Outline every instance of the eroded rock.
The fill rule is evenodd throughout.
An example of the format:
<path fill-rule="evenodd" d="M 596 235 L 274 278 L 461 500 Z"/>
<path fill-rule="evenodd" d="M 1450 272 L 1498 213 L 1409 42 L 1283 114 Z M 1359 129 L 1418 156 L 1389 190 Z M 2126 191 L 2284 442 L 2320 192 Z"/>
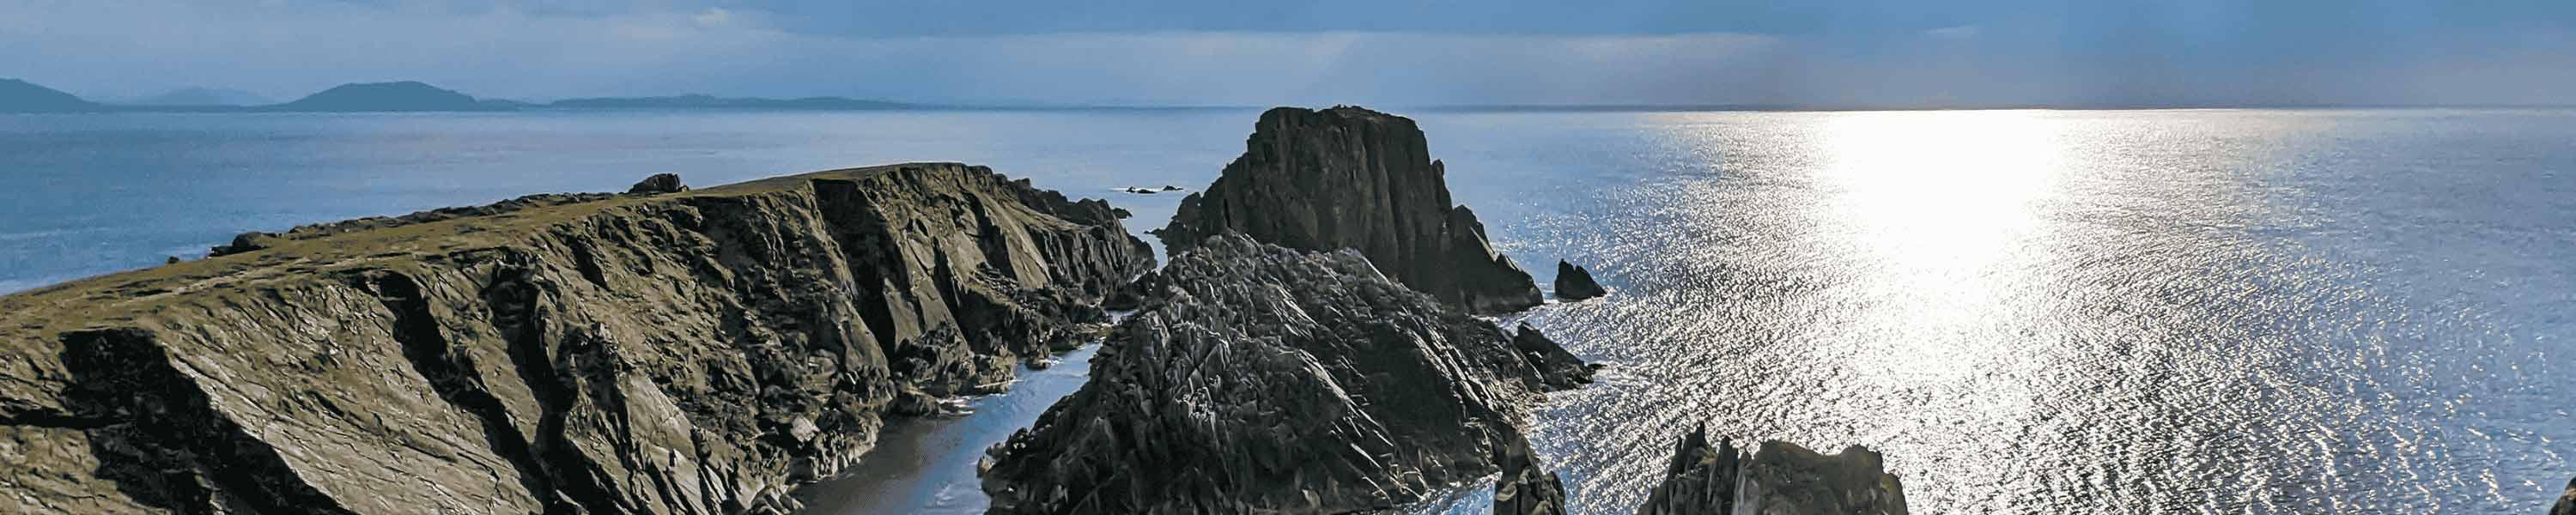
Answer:
<path fill-rule="evenodd" d="M 1607 294 L 1606 289 L 1597 283 L 1589 271 L 1583 267 L 1560 261 L 1557 266 L 1557 273 L 1554 283 L 1555 294 L 1560 300 L 1577 301 L 1600 297 Z"/>
<path fill-rule="evenodd" d="M 2551 515 L 2576 515 L 2576 479 L 2572 479 L 2558 501 L 2549 513 Z"/>
<path fill-rule="evenodd" d="M 1303 250 L 1357 249 L 1390 278 L 1459 308 L 1478 313 L 1511 312 L 1540 304 L 1543 298 L 1528 274 L 1492 248 L 1483 226 L 1468 207 L 1453 204 L 1445 180 L 1445 165 L 1429 158 L 1425 137 L 1411 119 L 1348 106 L 1322 110 L 1282 107 L 1263 113 L 1244 153 L 1226 166 L 1219 178 L 1203 191 L 1184 197 L 1171 223 L 1156 232 L 1174 254 L 1185 252 L 1205 237 L 1229 231 L 1242 233 L 1260 241 Z"/>
<path fill-rule="evenodd" d="M 686 195 L 573 197 L 308 227 L 315 244 L 274 247 L 257 256 L 182 262 L 0 297 L 0 397 L 0 513 L 772 513 L 795 509 L 789 488 L 855 463 L 896 410 L 939 411 L 939 396 L 999 389 L 1019 363 L 1094 334 L 1103 317 L 1092 301 L 1153 265 L 1149 247 L 1126 234 L 1104 202 L 1074 202 L 976 166 L 930 163 L 823 172 L 713 188 Z"/>
<path fill-rule="evenodd" d="M 1093 362 L 1090 382 L 1049 409 L 1035 425 L 992 449 L 982 477 L 996 513 L 1337 513 L 1394 507 L 1499 470 L 1493 460 L 1505 448 L 1527 455 L 1521 422 L 1541 392 L 1575 383 L 1567 372 L 1584 368 L 1563 352 L 1524 352 L 1493 323 L 1445 309 L 1434 299 L 1390 281 L 1355 250 L 1312 254 L 1228 235 L 1207 239 L 1160 271 L 1137 311 L 1116 327 Z"/>
<path fill-rule="evenodd" d="M 678 175 L 674 173 L 657 173 L 632 185 L 627 192 L 628 195 L 651 195 L 683 192 L 688 190 Z"/>
<path fill-rule="evenodd" d="M 1885 472 L 1880 455 L 1860 446 L 1848 447 L 1838 454 L 1824 455 L 1787 442 L 1765 441 L 1748 457 L 1724 440 L 1711 441 L 1704 429 L 1693 431 L 1677 444 L 1674 456 L 1668 464 L 1665 479 L 1650 491 L 1648 501 L 1637 510 L 1640 515 L 1900 515 L 1908 512 L 1899 479 Z"/>
<path fill-rule="evenodd" d="M 1539 468 L 1525 444 L 1500 446 L 1495 459 L 1501 471 L 1494 488 L 1492 513 L 1496 515 L 1561 515 L 1567 513 L 1565 493 L 1560 477 L 1555 473 Z"/>

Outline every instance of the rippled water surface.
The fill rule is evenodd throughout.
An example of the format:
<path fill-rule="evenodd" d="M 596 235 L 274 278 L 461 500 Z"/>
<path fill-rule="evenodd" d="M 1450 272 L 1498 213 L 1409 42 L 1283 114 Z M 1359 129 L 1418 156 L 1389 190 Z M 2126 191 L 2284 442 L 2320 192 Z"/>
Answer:
<path fill-rule="evenodd" d="M 2251 111 L 2010 111 L 1894 113 L 1418 113 L 1461 201 L 1475 207 L 1500 245 L 1546 281 L 1557 258 L 1592 265 L 1614 296 L 1536 309 L 1529 318 L 1582 356 L 1612 364 L 1600 384 L 1555 396 L 1536 422 L 1543 460 L 1564 472 L 1579 512 L 1626 513 L 1642 499 L 1675 437 L 1698 423 L 1733 439 L 1784 439 L 1828 450 L 1861 443 L 1886 453 L 1918 512 L 2539 513 L 2576 469 L 2576 131 L 2576 111 Z M 534 191 L 615 190 L 648 173 L 674 170 L 700 185 L 820 168 L 909 160 L 968 160 L 1137 211 L 1131 230 L 1160 226 L 1178 197 L 1112 193 L 1116 186 L 1203 186 L 1241 147 L 1253 110 L 1159 112 L 0 116 L 0 292 L 151 263 L 218 243 L 236 231 L 492 200 Z M 1066 388 L 1049 386 L 979 401 L 996 408 L 967 419 L 890 429 L 887 450 L 862 467 L 879 480 L 832 492 L 846 512 L 973 511 L 972 460 Z M 1072 385 L 1080 356 L 1023 384 Z"/>

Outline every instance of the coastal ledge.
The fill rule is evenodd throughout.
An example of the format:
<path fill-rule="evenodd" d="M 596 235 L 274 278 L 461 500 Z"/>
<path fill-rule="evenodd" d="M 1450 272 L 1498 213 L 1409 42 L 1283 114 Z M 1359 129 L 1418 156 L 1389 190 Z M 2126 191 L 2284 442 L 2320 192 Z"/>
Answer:
<path fill-rule="evenodd" d="M 1116 210 L 1099 200 L 1074 201 L 974 165 L 920 163 L 827 171 L 653 196 L 620 196 L 278 241 L 269 248 L 80 280 L 0 298 L 0 486 L 0 512 L 150 513 L 163 512 L 357 513 L 469 512 L 726 513 L 790 511 L 789 487 L 849 465 L 871 446 L 884 417 L 925 412 L 942 396 L 994 390 L 1025 360 L 1097 334 L 1100 296 L 1154 266 L 1150 248 L 1127 233 Z"/>

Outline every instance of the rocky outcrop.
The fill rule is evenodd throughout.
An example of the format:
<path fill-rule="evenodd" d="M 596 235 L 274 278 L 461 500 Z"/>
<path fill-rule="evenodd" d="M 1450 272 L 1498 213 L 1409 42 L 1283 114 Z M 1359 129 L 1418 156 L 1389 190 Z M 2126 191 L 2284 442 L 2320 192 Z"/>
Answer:
<path fill-rule="evenodd" d="M 1429 159 L 1424 135 L 1410 119 L 1355 107 L 1315 110 L 1282 107 L 1263 113 L 1244 153 L 1226 166 L 1219 178 L 1204 191 L 1184 198 L 1170 224 L 1155 232 L 1176 256 L 1206 237 L 1228 231 L 1244 233 L 1259 241 L 1305 250 L 1357 249 L 1390 278 L 1451 305 L 1476 313 L 1510 312 L 1540 304 L 1543 298 L 1528 274 L 1492 249 L 1483 226 L 1468 208 L 1453 204 L 1445 182 L 1445 164 Z"/>
<path fill-rule="evenodd" d="M 2576 515 L 2576 480 L 2571 480 L 2562 495 L 2549 513 L 2551 515 Z"/>
<path fill-rule="evenodd" d="M 1900 515 L 1908 512 L 1900 483 L 1895 476 L 1885 473 L 1880 455 L 1859 446 L 1849 447 L 1837 455 L 1822 455 L 1787 442 L 1765 441 L 1749 458 L 1723 440 L 1712 442 L 1702 429 L 1687 435 L 1677 446 L 1664 480 L 1650 491 L 1648 501 L 1637 510 L 1640 515 L 1840 515 L 1847 514 Z"/>
<path fill-rule="evenodd" d="M 1496 462 L 1501 471 L 1494 488 L 1492 514 L 1497 515 L 1562 515 L 1567 513 L 1565 493 L 1560 477 L 1556 474 L 1538 467 L 1525 444 L 1497 447 Z"/>
<path fill-rule="evenodd" d="M 688 190 L 678 175 L 671 173 L 659 173 L 650 176 L 643 180 L 631 186 L 627 193 L 629 195 L 651 195 L 683 192 Z"/>
<path fill-rule="evenodd" d="M 917 164 L 815 173 L 659 196 L 614 198 L 342 231 L 255 251 L 100 277 L 0 298 L 0 513 L 739 513 L 790 510 L 789 486 L 852 464 L 896 408 L 941 395 L 996 390 L 1019 362 L 1089 333 L 1083 324 L 1103 320 L 1091 301 L 1153 265 L 1147 247 L 1123 231 L 1104 202 L 1074 202 L 974 166 Z"/>
<path fill-rule="evenodd" d="M 1559 299 L 1567 301 L 1577 301 L 1600 297 L 1607 294 L 1606 289 L 1596 282 L 1590 272 L 1583 267 L 1560 261 L 1557 266 L 1557 274 L 1554 283 L 1555 294 Z"/>
<path fill-rule="evenodd" d="M 1035 425 L 989 451 L 982 477 L 995 513 L 1337 513 L 1393 507 L 1495 472 L 1498 447 L 1526 447 L 1521 422 L 1540 393 L 1575 381 L 1558 371 L 1582 369 L 1568 355 L 1515 349 L 1511 337 L 1490 322 L 1444 309 L 1436 300 L 1388 280 L 1357 251 L 1309 253 L 1256 242 L 1239 234 L 1205 240 L 1161 270 L 1138 310 L 1118 325 L 1093 361 L 1090 382 L 1049 409 Z"/>

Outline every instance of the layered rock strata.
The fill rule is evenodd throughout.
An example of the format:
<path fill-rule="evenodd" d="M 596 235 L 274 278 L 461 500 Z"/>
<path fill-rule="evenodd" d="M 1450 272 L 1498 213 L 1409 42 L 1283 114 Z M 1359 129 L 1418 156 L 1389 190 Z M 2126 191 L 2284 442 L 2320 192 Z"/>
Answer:
<path fill-rule="evenodd" d="M 1561 260 L 1557 266 L 1557 273 L 1554 283 L 1555 294 L 1559 299 L 1567 301 L 1577 301 L 1600 297 L 1607 294 L 1606 289 L 1598 283 L 1587 269 Z"/>
<path fill-rule="evenodd" d="M 1445 309 L 1436 300 L 1389 280 L 1356 251 L 1310 253 L 1257 242 L 1232 234 L 1206 239 L 1159 272 L 1137 311 L 1116 327 L 1093 362 L 1090 382 L 1043 413 L 1037 424 L 992 449 L 982 477 L 995 513 L 1335 513 L 1392 508 L 1499 470 L 1492 458 L 1505 449 L 1528 455 L 1521 422 L 1541 392 L 1573 384 L 1582 365 L 1559 352 L 1525 352 L 1493 323 Z"/>
<path fill-rule="evenodd" d="M 1677 445 L 1663 481 L 1651 490 L 1647 502 L 1637 510 L 1640 515 L 1900 515 L 1908 512 L 1899 479 L 1885 472 L 1879 454 L 1858 446 L 1848 447 L 1839 454 L 1823 455 L 1786 442 L 1764 441 L 1749 457 L 1723 440 L 1712 442 L 1703 430 L 1691 432 Z"/>
<path fill-rule="evenodd" d="M 1074 201 L 974 166 L 915 164 L 816 173 L 665 195 L 607 198 L 340 231 L 237 254 L 94 278 L 0 298 L 0 513 L 740 513 L 790 510 L 789 485 L 848 466 L 871 445 L 884 418 L 939 395 L 993 390 L 1006 383 L 1015 363 L 1087 333 L 1080 325 L 1102 320 L 1092 301 L 1153 265 L 1148 247 L 1125 232 L 1105 202 Z"/>
<path fill-rule="evenodd" d="M 1528 274 L 1491 248 L 1483 225 L 1467 207 L 1453 204 L 1445 179 L 1445 164 L 1429 159 L 1425 137 L 1411 119 L 1355 107 L 1339 107 L 1323 110 L 1281 107 L 1262 114 L 1243 154 L 1225 167 L 1219 179 L 1203 191 L 1184 198 L 1170 224 L 1156 232 L 1175 256 L 1209 236 L 1233 230 L 1260 241 L 1297 249 L 1323 251 L 1356 248 L 1389 277 L 1455 307 L 1478 313 L 1510 312 L 1540 304 L 1543 298 Z"/>

